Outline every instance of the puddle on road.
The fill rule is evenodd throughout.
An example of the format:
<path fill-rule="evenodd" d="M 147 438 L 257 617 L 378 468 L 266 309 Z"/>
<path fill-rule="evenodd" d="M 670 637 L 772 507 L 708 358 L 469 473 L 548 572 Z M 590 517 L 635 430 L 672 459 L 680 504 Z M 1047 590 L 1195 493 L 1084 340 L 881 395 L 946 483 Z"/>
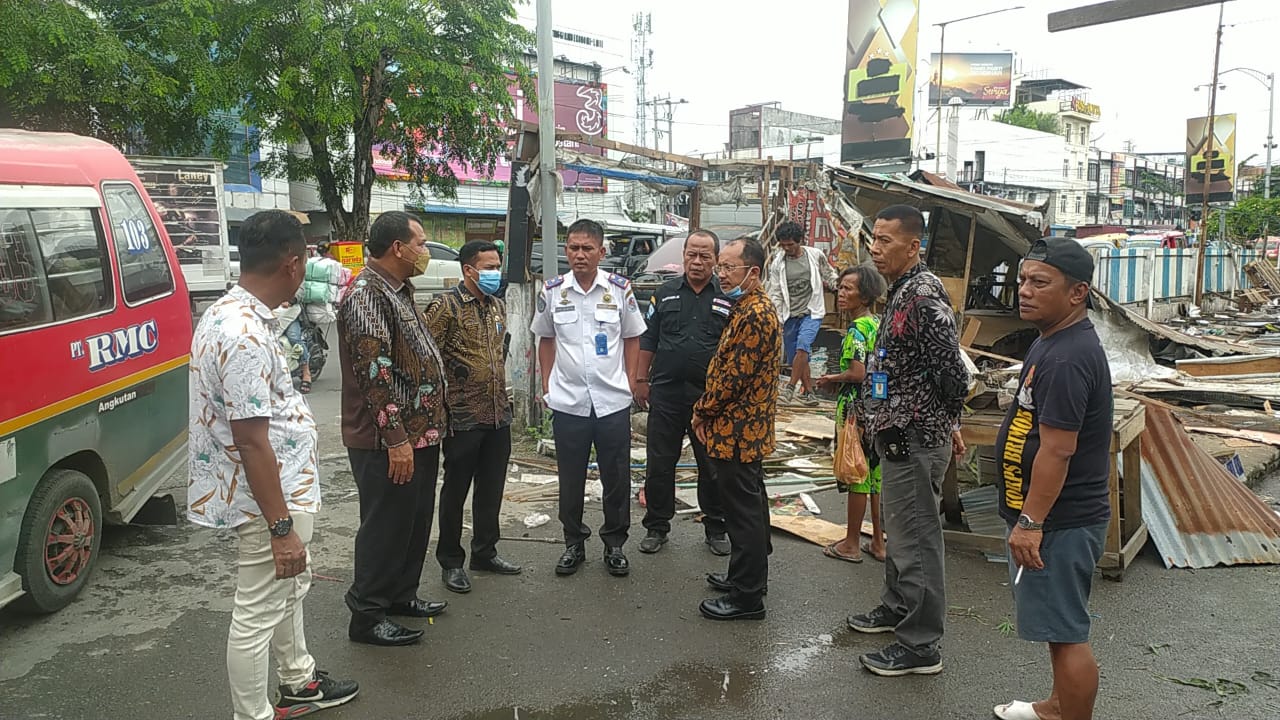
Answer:
<path fill-rule="evenodd" d="M 771 675 L 793 675 L 806 671 L 825 653 L 839 647 L 831 634 L 824 634 L 797 642 L 781 644 L 771 651 L 767 660 L 759 666 L 737 664 L 725 666 L 697 663 L 674 665 L 637 688 L 546 708 L 507 707 L 459 715 L 453 720 L 597 720 L 617 717 L 666 719 L 696 715 L 698 710 L 719 711 L 731 710 L 740 717 L 765 716 L 763 683 Z"/>
<path fill-rule="evenodd" d="M 682 664 L 671 667 L 640 687 L 546 708 L 509 707 L 458 715 L 454 720 L 595 720 L 618 717 L 666 719 L 701 709 L 732 709 L 736 711 L 755 709 L 764 700 L 758 689 L 761 671 L 736 666 L 718 667 L 702 664 Z M 738 713 L 751 717 L 757 713 Z"/>

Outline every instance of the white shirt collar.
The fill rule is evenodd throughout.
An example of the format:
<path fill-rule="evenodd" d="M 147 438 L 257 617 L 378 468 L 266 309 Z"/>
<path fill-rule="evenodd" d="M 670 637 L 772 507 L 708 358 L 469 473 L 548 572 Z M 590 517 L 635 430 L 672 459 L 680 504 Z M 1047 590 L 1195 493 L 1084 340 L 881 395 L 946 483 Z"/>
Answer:
<path fill-rule="evenodd" d="M 574 289 L 585 296 L 590 294 L 593 289 L 598 286 L 608 290 L 608 273 L 602 270 L 597 269 L 595 280 L 590 287 L 584 289 L 578 286 L 577 280 L 572 271 L 567 274 L 566 282 Z"/>

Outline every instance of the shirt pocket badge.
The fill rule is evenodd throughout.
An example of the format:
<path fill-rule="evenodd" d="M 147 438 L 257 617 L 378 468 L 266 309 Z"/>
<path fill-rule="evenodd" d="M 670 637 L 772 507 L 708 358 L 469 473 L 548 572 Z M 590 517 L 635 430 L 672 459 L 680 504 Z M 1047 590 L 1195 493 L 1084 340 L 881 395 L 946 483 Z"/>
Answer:
<path fill-rule="evenodd" d="M 578 308 L 574 305 L 563 305 L 556 307 L 553 313 L 553 322 L 557 325 L 567 325 L 577 323 L 579 320 Z"/>
<path fill-rule="evenodd" d="M 601 303 L 596 305 L 594 313 L 594 319 L 598 322 L 603 323 L 616 324 L 620 322 L 620 312 L 617 304 L 611 303 Z"/>

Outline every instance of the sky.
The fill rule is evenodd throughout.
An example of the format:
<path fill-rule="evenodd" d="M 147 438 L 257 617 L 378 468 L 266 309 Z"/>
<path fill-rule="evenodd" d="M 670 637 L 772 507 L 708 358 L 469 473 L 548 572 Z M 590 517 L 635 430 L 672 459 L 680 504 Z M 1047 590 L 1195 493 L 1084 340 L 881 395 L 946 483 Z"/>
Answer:
<path fill-rule="evenodd" d="M 779 101 L 786 110 L 840 118 L 848 0 L 794 0 L 784 3 L 744 2 L 740 0 L 553 0 L 553 26 L 586 30 L 616 41 L 622 62 L 630 64 L 631 16 L 637 11 L 651 12 L 653 63 L 648 80 L 648 96 L 667 95 L 689 101 L 674 110 L 673 147 L 678 153 L 719 151 L 728 140 L 728 111 L 752 103 Z M 934 23 L 1022 4 L 1026 8 L 948 26 L 947 52 L 1012 51 L 1019 71 L 1039 77 L 1062 78 L 1090 88 L 1088 99 L 1101 107 L 1102 119 L 1091 130 L 1096 144 L 1105 151 L 1121 151 L 1129 141 L 1137 152 L 1183 152 L 1186 118 L 1208 114 L 1208 92 L 1193 87 L 1211 82 L 1217 5 L 1054 34 L 1046 31 L 1049 12 L 1092 3 L 1096 0 L 921 0 L 918 53 L 922 61 L 938 49 L 939 35 Z M 1245 65 L 1270 74 L 1280 66 L 1280 2 L 1273 0 L 1234 0 L 1225 3 L 1221 70 Z M 1237 156 L 1262 164 L 1266 134 L 1268 97 L 1264 84 L 1241 73 L 1228 73 L 1220 79 L 1218 114 L 1238 113 Z M 634 77 L 615 72 L 606 78 L 614 92 L 634 98 Z M 927 62 L 919 62 L 920 77 L 928 78 Z M 519 14 L 533 16 L 532 0 Z M 634 104 L 627 102 L 627 114 L 634 115 Z"/>

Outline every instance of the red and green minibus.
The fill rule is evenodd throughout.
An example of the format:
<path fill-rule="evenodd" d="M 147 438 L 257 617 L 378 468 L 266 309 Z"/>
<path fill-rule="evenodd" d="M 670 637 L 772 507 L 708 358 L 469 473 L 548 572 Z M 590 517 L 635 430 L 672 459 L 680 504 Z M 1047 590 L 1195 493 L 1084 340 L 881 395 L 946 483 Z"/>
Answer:
<path fill-rule="evenodd" d="M 157 213 L 125 156 L 106 143 L 69 134 L 0 130 L 0 393 L 0 600 L 33 612 L 56 612 L 83 589 L 96 563 L 104 523 L 127 523 L 184 460 L 188 417 L 188 362 L 192 330 L 188 295 L 176 257 Z"/>

